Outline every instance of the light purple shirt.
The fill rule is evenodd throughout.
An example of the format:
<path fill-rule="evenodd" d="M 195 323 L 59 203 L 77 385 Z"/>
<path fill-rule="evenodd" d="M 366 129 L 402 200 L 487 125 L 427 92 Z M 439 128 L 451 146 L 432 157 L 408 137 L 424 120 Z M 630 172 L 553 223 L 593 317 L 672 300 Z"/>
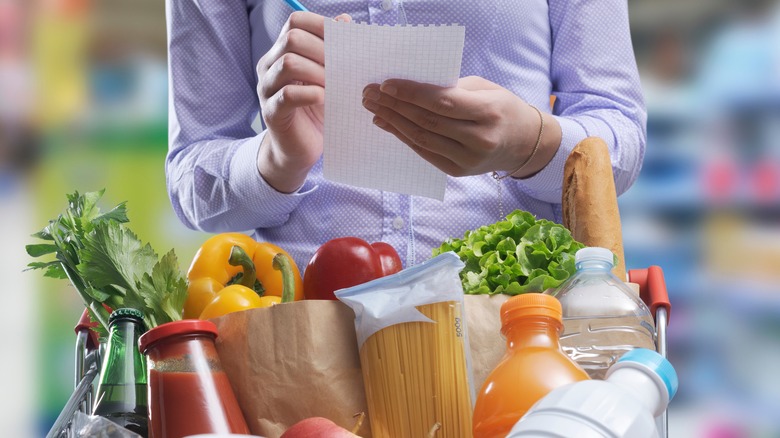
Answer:
<path fill-rule="evenodd" d="M 169 109 L 169 152 L 166 163 L 168 192 L 177 215 L 190 228 L 211 232 L 254 230 L 257 240 L 272 242 L 286 249 L 303 268 L 319 245 L 338 236 L 358 236 L 370 242 L 383 240 L 395 246 L 406 268 L 430 258 L 432 249 L 448 238 L 462 238 L 464 231 L 495 222 L 514 209 L 528 210 L 538 217 L 561 222 L 561 190 L 564 161 L 576 143 L 588 136 L 600 136 L 609 145 L 618 193 L 624 192 L 635 181 L 643 161 L 646 133 L 646 113 L 630 37 L 626 0 L 490 0 L 468 1 L 420 0 L 301 0 L 311 11 L 329 17 L 348 12 L 355 21 L 385 24 L 462 24 L 467 28 L 461 76 L 478 75 L 503 86 L 533 105 L 549 112 L 549 95 L 557 95 L 554 113 L 562 128 L 562 143 L 554 159 L 541 171 L 527 180 L 507 178 L 497 183 L 489 174 L 457 178 L 449 177 L 444 201 L 348 186 L 327 181 L 322 177 L 322 159 L 311 171 L 305 184 L 294 194 L 281 194 L 268 185 L 258 173 L 256 159 L 263 134 L 254 132 L 252 123 L 259 111 L 255 65 L 272 44 L 291 11 L 283 0 L 167 0 L 170 90 Z"/>

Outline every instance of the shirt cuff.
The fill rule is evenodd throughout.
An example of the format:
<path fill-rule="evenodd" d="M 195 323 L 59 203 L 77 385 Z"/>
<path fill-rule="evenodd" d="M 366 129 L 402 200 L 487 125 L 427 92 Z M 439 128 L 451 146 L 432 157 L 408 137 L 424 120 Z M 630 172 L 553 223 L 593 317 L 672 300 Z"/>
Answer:
<path fill-rule="evenodd" d="M 614 135 L 609 127 L 599 120 L 589 117 L 582 117 L 577 119 L 555 116 L 562 130 L 561 144 L 551 161 L 539 172 L 528 178 L 519 180 L 531 196 L 542 201 L 557 204 L 561 203 L 563 177 L 565 163 L 570 153 L 579 142 L 590 136 L 597 136 L 603 139 L 609 144 L 614 143 Z"/>
<path fill-rule="evenodd" d="M 265 133 L 261 133 L 245 142 L 239 146 L 230 163 L 230 189 L 236 197 L 238 202 L 242 202 L 250 210 L 259 212 L 258 218 L 265 218 L 269 222 L 260 224 L 260 227 L 276 226 L 283 223 L 288 219 L 289 215 L 307 195 L 316 190 L 317 186 L 306 181 L 295 193 L 282 193 L 270 186 L 260 174 L 257 168 L 257 156 Z"/>

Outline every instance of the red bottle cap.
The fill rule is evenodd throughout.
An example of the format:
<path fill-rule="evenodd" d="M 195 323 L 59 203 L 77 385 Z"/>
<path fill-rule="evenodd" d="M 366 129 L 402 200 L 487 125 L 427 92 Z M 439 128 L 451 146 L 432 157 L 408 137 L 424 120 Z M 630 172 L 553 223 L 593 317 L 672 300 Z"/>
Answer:
<path fill-rule="evenodd" d="M 217 327 L 213 322 L 205 320 L 191 319 L 184 319 L 186 320 L 175 321 L 163 324 L 151 329 L 139 337 L 139 347 L 142 353 L 143 353 L 154 344 L 168 337 L 185 334 L 203 334 L 217 336 Z"/>

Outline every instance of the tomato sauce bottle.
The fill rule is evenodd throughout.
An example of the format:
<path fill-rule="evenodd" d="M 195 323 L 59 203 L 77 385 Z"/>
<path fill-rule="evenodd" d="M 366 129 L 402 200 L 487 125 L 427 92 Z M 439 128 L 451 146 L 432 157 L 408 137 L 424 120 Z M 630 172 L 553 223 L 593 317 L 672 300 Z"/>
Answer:
<path fill-rule="evenodd" d="M 561 305 L 557 299 L 548 295 L 536 293 L 528 293 L 510 298 L 501 306 L 501 333 L 506 339 L 507 349 L 504 357 L 488 376 L 477 396 L 473 418 L 473 438 L 504 438 L 521 417 L 540 399 L 555 388 L 570 383 L 589 379 L 588 374 L 563 352 L 559 339 L 562 328 Z"/>
<path fill-rule="evenodd" d="M 227 376 L 223 369 L 215 347 L 216 327 L 211 321 L 187 319 L 160 325 L 141 336 L 140 347 L 147 360 L 148 376 L 149 438 L 177 438 L 192 435 L 211 433 L 224 434 L 249 434 L 249 430 Z"/>

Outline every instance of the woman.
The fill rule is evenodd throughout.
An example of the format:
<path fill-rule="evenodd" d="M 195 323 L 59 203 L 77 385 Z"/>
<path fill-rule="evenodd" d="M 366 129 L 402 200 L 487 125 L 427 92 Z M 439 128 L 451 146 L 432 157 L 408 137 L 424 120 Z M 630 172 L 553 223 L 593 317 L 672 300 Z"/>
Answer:
<path fill-rule="evenodd" d="M 318 246 L 331 238 L 348 235 L 393 244 L 407 267 L 425 261 L 443 240 L 500 219 L 500 215 L 517 208 L 560 223 L 563 164 L 571 149 L 586 136 L 599 136 L 609 144 L 618 193 L 624 192 L 637 177 L 644 154 L 646 114 L 630 38 L 625 0 L 550 0 L 454 2 L 435 0 L 303 0 L 310 12 L 292 12 L 283 0 L 208 2 L 188 0 L 167 0 L 170 84 L 170 146 L 166 164 L 169 194 L 178 216 L 189 227 L 211 232 L 252 230 L 256 239 L 273 242 L 289 251 L 298 264 L 305 265 Z M 363 106 L 374 114 L 374 123 L 402 140 L 417 153 L 449 175 L 444 201 L 340 185 L 322 178 L 322 134 L 324 91 L 324 20 L 332 18 L 379 24 L 462 24 L 467 29 L 459 85 L 450 89 L 392 79 L 380 84 L 365 84 Z M 263 127 L 251 127 L 259 112 Z"/>

